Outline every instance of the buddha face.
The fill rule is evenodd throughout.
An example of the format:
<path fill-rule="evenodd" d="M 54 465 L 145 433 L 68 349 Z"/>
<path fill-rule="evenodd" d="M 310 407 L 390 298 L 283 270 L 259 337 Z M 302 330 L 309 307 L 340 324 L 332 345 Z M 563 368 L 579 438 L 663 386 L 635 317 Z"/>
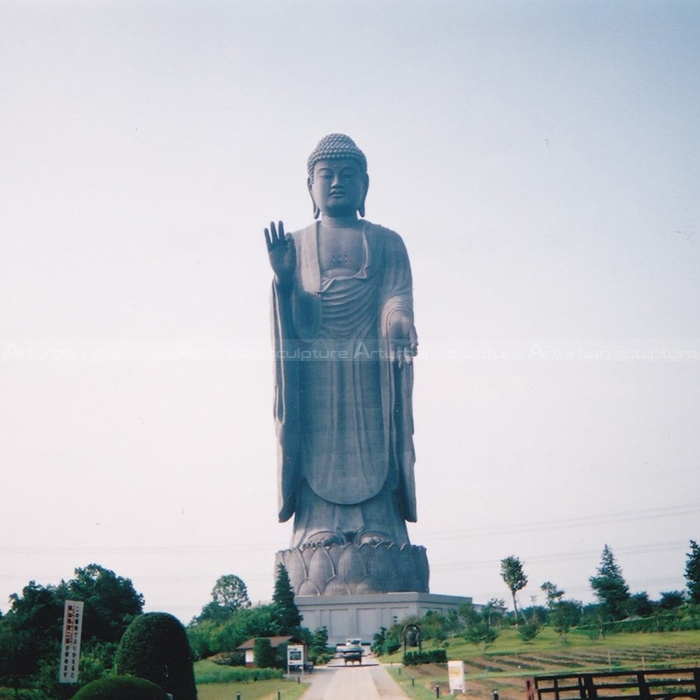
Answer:
<path fill-rule="evenodd" d="M 318 161 L 314 166 L 313 177 L 309 179 L 308 184 L 309 191 L 314 202 L 324 216 L 338 217 L 343 216 L 355 216 L 358 210 L 362 210 L 368 187 L 368 178 L 356 160 L 351 157 Z"/>

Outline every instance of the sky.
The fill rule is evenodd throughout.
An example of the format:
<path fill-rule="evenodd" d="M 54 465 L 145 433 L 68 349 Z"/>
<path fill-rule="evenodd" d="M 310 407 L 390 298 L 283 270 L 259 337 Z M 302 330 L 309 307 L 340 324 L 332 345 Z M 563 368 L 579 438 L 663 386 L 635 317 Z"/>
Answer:
<path fill-rule="evenodd" d="M 278 524 L 269 305 L 271 276 L 262 230 L 274 218 L 293 231 L 312 221 L 305 162 L 321 136 L 347 132 L 368 155 L 370 183 L 366 218 L 401 233 L 411 257 L 420 348 L 415 369 L 414 407 L 418 522 L 408 527 L 412 543 L 427 547 L 433 593 L 470 596 L 478 603 L 510 595 L 500 576 L 500 559 L 518 555 L 530 580 L 519 602 L 545 602 L 541 584 L 551 580 L 571 598 L 592 602 L 590 586 L 605 544 L 611 547 L 632 592 L 681 590 L 690 539 L 699 539 L 700 253 L 700 5 L 693 0 L 518 1 L 482 0 L 197 0 L 4 0 L 0 6 L 0 242 L 0 611 L 31 579 L 44 586 L 72 578 L 74 569 L 94 562 L 132 580 L 148 611 L 168 611 L 187 623 L 207 603 L 218 576 L 235 573 L 245 581 L 253 602 L 272 598 L 275 552 L 288 546 L 292 524 Z"/>

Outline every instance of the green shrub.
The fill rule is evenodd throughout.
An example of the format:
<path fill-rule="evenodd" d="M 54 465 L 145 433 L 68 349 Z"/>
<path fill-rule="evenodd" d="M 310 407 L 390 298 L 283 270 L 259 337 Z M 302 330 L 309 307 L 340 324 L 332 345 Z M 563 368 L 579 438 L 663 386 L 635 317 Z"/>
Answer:
<path fill-rule="evenodd" d="M 77 692 L 72 700 L 168 700 L 168 695 L 160 686 L 145 679 L 126 676 L 114 676 L 92 681 Z"/>
<path fill-rule="evenodd" d="M 329 649 L 324 652 L 317 652 L 314 658 L 309 657 L 309 660 L 315 665 L 324 665 L 330 662 L 335 656 L 335 652 L 333 649 Z"/>
<path fill-rule="evenodd" d="M 387 630 L 385 627 L 381 627 L 380 632 L 375 634 L 371 649 L 374 653 L 379 656 L 392 654 L 399 650 L 402 645 L 399 639 L 402 631 L 398 624 L 393 624 L 391 630 Z"/>
<path fill-rule="evenodd" d="M 255 666 L 261 669 L 270 668 L 274 667 L 276 654 L 271 645 L 270 639 L 265 637 L 255 638 L 254 647 L 254 662 Z"/>
<path fill-rule="evenodd" d="M 280 644 L 279 644 L 274 653 L 274 660 L 273 667 L 281 669 L 286 669 L 287 663 L 288 648 L 289 644 L 285 642 Z"/>
<path fill-rule="evenodd" d="M 309 660 L 316 665 L 324 664 L 334 657 L 335 653 L 335 649 L 329 648 L 328 641 L 328 632 L 325 626 L 314 631 L 308 651 L 308 656 Z"/>
<path fill-rule="evenodd" d="M 234 651 L 226 654 L 219 654 L 217 657 L 209 659 L 214 663 L 218 665 L 236 667 L 241 667 L 245 666 L 245 652 L 241 651 Z"/>
<path fill-rule="evenodd" d="M 207 661 L 198 662 L 195 666 L 196 680 L 198 684 L 231 683 L 246 683 L 261 680 L 265 680 L 278 679 L 283 677 L 284 673 L 281 669 L 253 669 L 242 667 L 230 667 L 217 665 L 213 662 Z"/>
<path fill-rule="evenodd" d="M 396 640 L 388 639 L 384 645 L 384 654 L 390 655 L 398 651 L 402 646 L 400 641 Z"/>
<path fill-rule="evenodd" d="M 434 663 L 447 663 L 447 651 L 444 649 L 432 649 L 434 650 L 406 652 L 403 657 L 403 665 L 407 666 Z"/>
<path fill-rule="evenodd" d="M 193 660 L 185 629 L 175 617 L 166 613 L 146 613 L 138 617 L 130 624 L 121 640 L 116 659 L 117 673 L 145 679 L 155 683 L 172 696 L 174 700 L 196 700 L 197 696 L 193 668 Z"/>
<path fill-rule="evenodd" d="M 476 620 L 470 623 L 463 636 L 465 640 L 472 643 L 476 646 L 483 645 L 484 652 L 489 646 L 493 645 L 500 634 L 499 630 L 489 625 L 487 621 L 483 620 L 477 621 Z"/>
<path fill-rule="evenodd" d="M 518 629 L 518 633 L 521 640 L 526 643 L 530 642 L 538 635 L 541 630 L 541 625 L 536 621 L 532 621 L 520 625 Z"/>

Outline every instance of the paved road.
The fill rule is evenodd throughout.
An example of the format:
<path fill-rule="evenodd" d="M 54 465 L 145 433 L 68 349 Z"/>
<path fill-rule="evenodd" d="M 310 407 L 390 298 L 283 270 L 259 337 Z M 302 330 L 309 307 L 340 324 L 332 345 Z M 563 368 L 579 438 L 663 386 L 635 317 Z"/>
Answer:
<path fill-rule="evenodd" d="M 304 694 L 300 700 L 406 700 L 407 697 L 383 667 L 375 659 L 364 659 L 361 666 L 355 664 L 344 666 L 342 662 L 334 661 L 328 666 L 315 669 L 313 673 L 305 676 L 304 680 L 311 681 L 311 686 Z"/>

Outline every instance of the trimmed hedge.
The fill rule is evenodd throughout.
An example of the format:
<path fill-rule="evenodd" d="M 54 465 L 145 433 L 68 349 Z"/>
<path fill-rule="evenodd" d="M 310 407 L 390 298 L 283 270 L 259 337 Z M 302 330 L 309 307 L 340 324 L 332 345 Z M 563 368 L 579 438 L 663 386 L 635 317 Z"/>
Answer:
<path fill-rule="evenodd" d="M 120 643 L 116 659 L 117 674 L 130 675 L 151 681 L 173 696 L 173 700 L 197 700 L 197 695 L 193 667 L 193 657 L 184 627 L 175 617 L 168 613 L 145 613 L 134 619 L 124 634 Z"/>
<path fill-rule="evenodd" d="M 273 649 L 269 638 L 261 637 L 254 640 L 254 662 L 255 666 L 261 669 L 275 667 L 276 653 L 275 649 Z"/>
<path fill-rule="evenodd" d="M 145 679 L 126 676 L 115 676 L 100 679 L 90 682 L 76 693 L 73 700 L 168 700 L 168 695 L 160 686 Z"/>
<path fill-rule="evenodd" d="M 416 665 L 432 663 L 447 663 L 447 653 L 445 649 L 434 649 L 427 651 L 421 651 L 407 652 L 404 654 L 402 662 L 404 666 Z"/>
<path fill-rule="evenodd" d="M 245 667 L 245 652 L 241 651 L 234 651 L 226 654 L 220 654 L 209 658 L 210 661 L 218 665 L 234 667 Z"/>
<path fill-rule="evenodd" d="M 250 682 L 283 678 L 284 672 L 280 669 L 264 669 L 240 667 L 230 667 L 218 665 L 208 660 L 198 662 L 195 666 L 196 681 L 199 684 L 232 683 L 248 683 Z"/>
<path fill-rule="evenodd" d="M 700 618 L 687 616 L 681 617 L 673 613 L 658 615 L 654 615 L 644 618 L 619 621 L 605 626 L 605 633 L 648 632 L 690 631 L 700 629 Z"/>
<path fill-rule="evenodd" d="M 650 633 L 680 631 L 691 631 L 700 629 L 700 616 L 691 614 L 682 616 L 673 612 L 641 618 L 628 619 L 614 622 L 606 622 L 603 627 L 605 634 L 612 633 Z M 601 627 L 599 623 L 595 625 L 579 625 L 573 629 L 583 633 L 592 638 L 596 638 L 600 635 Z"/>
<path fill-rule="evenodd" d="M 387 640 L 384 645 L 384 654 L 390 655 L 400 650 L 402 645 L 400 641 L 396 640 Z"/>

